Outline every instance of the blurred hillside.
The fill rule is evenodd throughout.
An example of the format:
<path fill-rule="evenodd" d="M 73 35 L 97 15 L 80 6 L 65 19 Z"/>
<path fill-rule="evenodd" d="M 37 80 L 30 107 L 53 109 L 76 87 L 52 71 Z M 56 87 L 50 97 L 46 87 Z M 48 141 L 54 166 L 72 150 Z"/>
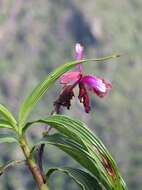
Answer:
<path fill-rule="evenodd" d="M 98 57 L 112 54 L 117 52 L 124 54 L 120 59 L 113 60 L 106 63 L 91 63 L 85 67 L 86 73 L 92 73 L 106 78 L 113 83 L 113 89 L 108 97 L 102 100 L 92 95 L 92 110 L 90 114 L 85 114 L 83 109 L 79 102 L 74 101 L 71 110 L 65 112 L 69 115 L 80 119 L 89 124 L 90 128 L 95 131 L 105 144 L 116 160 L 123 176 L 127 183 L 129 190 L 138 190 L 142 189 L 142 139 L 142 127 L 141 123 L 142 113 L 142 93 L 141 84 L 142 68 L 141 63 L 142 41 L 142 24 L 141 20 L 142 12 L 142 0 L 115 0 L 111 1 L 101 0 L 89 1 L 75 0 L 43 0 L 39 1 L 35 0 L 0 0 L 0 6 L 1 10 L 0 13 L 0 102 L 6 105 L 16 114 L 24 97 L 29 94 L 35 85 L 47 75 L 52 70 L 58 66 L 66 62 L 74 59 L 74 46 L 77 41 L 85 46 L 86 57 Z M 0 190 L 15 190 L 34 189 L 32 178 L 25 168 L 18 167 L 8 171 L 5 175 L 0 178 Z M 38 118 L 42 115 L 46 116 L 52 109 L 52 103 L 58 95 L 60 88 L 57 84 L 44 99 L 34 111 L 32 117 Z M 54 165 L 76 165 L 76 163 L 60 151 L 51 148 L 46 152 L 45 161 L 49 166 Z M 4 163 L 10 159 L 21 158 L 22 154 L 19 149 L 12 146 L 0 145 L 1 154 L 0 159 L 0 164 Z M 66 178 L 63 182 L 60 176 L 57 175 L 56 180 L 52 181 L 51 185 L 52 189 L 57 190 L 66 189 L 73 190 L 78 189 L 70 179 Z M 31 129 L 29 139 L 35 139 L 40 137 L 41 129 L 34 131 Z"/>

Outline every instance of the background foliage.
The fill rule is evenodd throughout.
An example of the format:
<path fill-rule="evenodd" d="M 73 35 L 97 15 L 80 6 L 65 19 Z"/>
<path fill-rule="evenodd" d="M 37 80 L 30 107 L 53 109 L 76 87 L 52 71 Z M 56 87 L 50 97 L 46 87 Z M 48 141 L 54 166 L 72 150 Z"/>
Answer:
<path fill-rule="evenodd" d="M 44 0 L 40 1 L 34 0 L 27 1 L 21 0 L 1 0 L 0 3 L 1 10 L 0 15 L 0 102 L 6 105 L 16 113 L 20 104 L 23 99 L 39 81 L 45 77 L 50 71 L 61 64 L 74 59 L 74 43 L 79 42 L 85 46 L 86 53 L 86 57 L 97 57 L 114 53 L 125 53 L 122 58 L 104 63 L 91 63 L 85 67 L 86 72 L 103 76 L 113 82 L 113 89 L 106 100 L 101 100 L 96 97 L 91 99 L 93 108 L 90 115 L 85 114 L 83 108 L 78 102 L 74 101 L 70 112 L 66 111 L 67 114 L 75 118 L 79 118 L 87 123 L 98 135 L 107 146 L 115 158 L 126 181 L 130 190 L 138 190 L 142 188 L 141 177 L 142 179 L 142 155 L 141 150 L 142 146 L 141 135 L 142 135 L 141 122 L 142 93 L 141 86 L 141 71 L 142 73 L 141 60 L 142 39 L 141 31 L 142 27 L 141 18 L 141 12 L 142 4 L 141 0 L 130 0 L 110 1 L 100 0 L 92 1 L 90 0 L 82 2 L 81 0 Z M 16 189 L 21 190 L 34 188 L 31 176 L 27 174 L 26 168 L 19 167 L 8 171 L 5 175 L 0 178 L 0 190 L 12 190 Z M 50 166 L 64 166 L 69 165 L 76 166 L 77 164 L 63 153 L 51 146 L 46 154 L 45 162 Z M 49 93 L 34 111 L 33 115 L 34 119 L 38 115 L 48 115 L 52 109 L 52 104 L 59 92 L 59 84 L 53 89 Z M 10 159 L 21 158 L 22 154 L 18 148 L 15 150 L 13 145 L 8 146 L 4 145 L 0 145 L 1 152 L 0 163 L 2 164 Z M 51 185 L 53 189 L 64 189 L 63 186 L 67 189 L 77 189 L 76 184 L 68 178 L 62 181 L 61 175 L 53 174 L 57 175 L 56 180 L 52 181 Z M 36 133 L 31 129 L 29 139 L 36 139 L 40 136 L 41 128 L 37 128 Z"/>

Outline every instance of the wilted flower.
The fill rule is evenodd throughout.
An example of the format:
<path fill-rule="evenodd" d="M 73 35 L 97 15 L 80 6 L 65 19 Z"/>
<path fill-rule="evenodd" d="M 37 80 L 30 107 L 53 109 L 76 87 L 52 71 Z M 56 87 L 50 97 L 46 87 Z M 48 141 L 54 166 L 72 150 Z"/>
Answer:
<path fill-rule="evenodd" d="M 83 72 L 83 66 L 80 64 L 79 63 L 76 67 L 76 71 L 67 72 L 60 77 L 60 82 L 63 86 L 63 89 L 58 99 L 59 100 L 56 100 L 54 104 L 57 112 L 58 113 L 60 109 L 60 106 L 64 106 L 68 108 L 66 109 L 69 109 L 71 105 L 71 99 L 73 98 L 74 94 L 73 90 L 77 85 L 79 88 L 79 95 L 78 97 L 81 103 L 83 103 L 85 110 L 86 113 L 90 113 L 89 112 L 91 108 L 90 105 L 90 98 L 88 93 L 91 92 L 95 93 L 96 95 L 100 97 L 104 97 L 108 94 L 108 90 L 112 88 L 112 87 L 111 83 L 110 83 L 99 77 L 98 77 L 91 75 L 85 75 Z M 75 50 L 76 56 L 76 60 L 81 60 L 83 57 L 83 53 L 84 49 L 80 44 L 76 44 Z"/>

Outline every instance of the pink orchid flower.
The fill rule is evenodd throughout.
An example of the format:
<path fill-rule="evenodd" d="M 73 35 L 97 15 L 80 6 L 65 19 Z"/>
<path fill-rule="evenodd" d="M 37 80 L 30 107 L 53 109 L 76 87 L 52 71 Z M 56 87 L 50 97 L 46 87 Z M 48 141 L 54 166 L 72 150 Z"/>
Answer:
<path fill-rule="evenodd" d="M 64 106 L 70 109 L 71 103 L 71 99 L 73 98 L 74 94 L 73 90 L 78 84 L 79 90 L 79 95 L 78 97 L 81 103 L 83 103 L 85 110 L 86 113 L 89 113 L 91 108 L 90 105 L 90 98 L 88 92 L 90 91 L 94 93 L 101 98 L 106 96 L 108 94 L 108 90 L 112 88 L 112 84 L 103 79 L 102 78 L 91 75 L 84 75 L 83 70 L 83 66 L 80 64 L 78 64 L 75 71 L 68 72 L 64 74 L 60 77 L 60 82 L 63 86 L 63 90 L 60 95 L 57 101 L 55 101 L 54 106 L 55 104 L 56 112 L 58 113 L 60 109 L 60 106 Z M 84 49 L 78 42 L 75 47 L 76 59 L 76 60 L 80 61 L 83 57 L 83 53 Z"/>

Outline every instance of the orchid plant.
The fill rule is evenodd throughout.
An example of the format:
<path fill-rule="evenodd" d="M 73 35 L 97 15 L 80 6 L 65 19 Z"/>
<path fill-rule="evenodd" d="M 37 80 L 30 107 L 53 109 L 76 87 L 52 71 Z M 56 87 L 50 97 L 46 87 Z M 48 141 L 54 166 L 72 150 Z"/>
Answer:
<path fill-rule="evenodd" d="M 0 143 L 17 143 L 23 152 L 24 160 L 18 160 L 10 161 L 5 165 L 0 167 L 0 174 L 2 175 L 10 166 L 14 166 L 23 162 L 27 164 L 28 168 L 32 174 L 36 184 L 40 190 L 49 190 L 49 179 L 53 172 L 62 172 L 70 176 L 78 185 L 83 190 L 100 190 L 104 189 L 109 190 L 126 190 L 127 188 L 121 176 L 117 166 L 111 155 L 98 137 L 91 131 L 87 125 L 78 120 L 60 114 L 60 108 L 63 107 L 70 109 L 72 99 L 75 95 L 74 90 L 75 87 L 79 87 L 79 92 L 78 99 L 83 105 L 86 113 L 89 113 L 91 108 L 89 93 L 91 92 L 102 98 L 108 95 L 108 91 L 112 88 L 112 84 L 108 82 L 100 77 L 85 74 L 83 68 L 82 64 L 85 64 L 91 61 L 97 62 L 104 61 L 121 56 L 119 55 L 114 55 L 102 58 L 94 59 L 83 59 L 84 53 L 84 49 L 80 44 L 76 44 L 75 50 L 76 56 L 76 60 L 62 65 L 49 74 L 46 79 L 39 83 L 29 96 L 24 101 L 20 108 L 18 121 L 16 120 L 12 113 L 4 106 L 0 104 L 0 113 L 1 117 L 0 124 L 0 128 L 7 129 L 8 133 L 0 136 Z M 82 167 L 82 169 L 68 167 L 56 168 L 58 167 L 49 168 L 45 171 L 42 164 L 42 160 L 44 155 L 44 151 L 45 145 L 49 145 L 49 144 L 57 147 L 66 153 L 78 162 Z M 38 118 L 33 121 L 29 121 L 28 117 L 33 109 L 42 98 L 43 96 L 58 79 L 62 87 L 62 89 L 57 99 L 54 103 L 54 109 L 49 116 L 42 118 Z M 45 124 L 50 127 L 46 131 L 42 133 L 43 138 L 30 145 L 27 139 L 28 130 L 31 126 L 35 127 L 39 126 L 36 124 Z M 52 128 L 56 129 L 54 134 L 49 132 Z M 11 136 L 10 130 L 13 132 Z M 38 157 L 34 155 L 38 153 Z"/>

